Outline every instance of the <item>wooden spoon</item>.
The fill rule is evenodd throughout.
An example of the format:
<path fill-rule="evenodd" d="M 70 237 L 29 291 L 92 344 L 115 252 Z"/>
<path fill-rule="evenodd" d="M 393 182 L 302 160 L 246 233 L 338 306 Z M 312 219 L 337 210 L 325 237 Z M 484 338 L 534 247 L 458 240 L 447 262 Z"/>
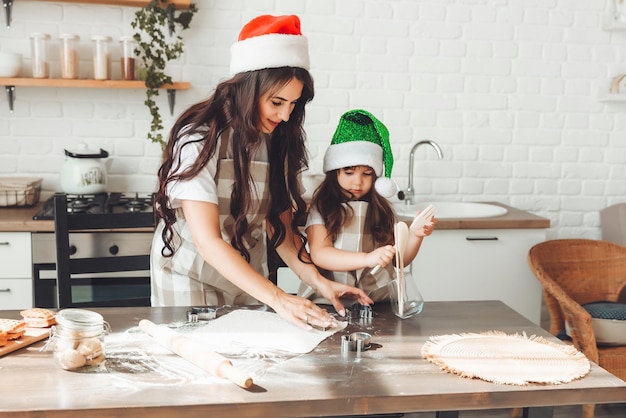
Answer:
<path fill-rule="evenodd" d="M 410 230 L 408 226 L 403 222 L 399 222 L 394 225 L 394 236 L 396 252 L 396 268 L 397 266 L 397 260 L 398 260 L 397 256 L 399 249 L 398 242 L 399 244 L 398 235 L 398 227 L 403 230 L 400 234 L 404 234 L 406 236 L 402 237 L 402 242 L 400 246 L 400 250 L 404 253 L 408 239 L 408 237 Z M 370 274 L 375 275 L 381 267 L 380 265 L 376 265 L 371 271 Z M 404 226 L 400 226 L 401 223 Z M 404 229 L 406 229 L 406 234 L 404 230 Z"/>
<path fill-rule="evenodd" d="M 404 293 L 405 289 L 404 276 L 404 253 L 408 242 L 409 232 L 409 226 L 404 222 L 399 222 L 394 225 L 394 232 L 396 252 L 396 269 L 398 277 L 398 309 L 401 316 L 404 311 Z"/>

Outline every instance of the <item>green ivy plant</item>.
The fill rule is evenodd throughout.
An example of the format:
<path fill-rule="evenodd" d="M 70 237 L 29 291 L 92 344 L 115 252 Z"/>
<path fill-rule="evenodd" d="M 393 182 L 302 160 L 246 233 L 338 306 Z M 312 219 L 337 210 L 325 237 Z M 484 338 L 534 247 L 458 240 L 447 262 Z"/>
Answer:
<path fill-rule="evenodd" d="M 191 2 L 189 9 L 177 11 L 175 5 L 166 0 L 151 0 L 147 5 L 137 11 L 131 25 L 135 32 L 133 36 L 138 46 L 135 51 L 135 55 L 140 59 L 140 79 L 144 80 L 147 88 L 145 104 L 149 109 L 152 119 L 148 135 L 148 139 L 164 148 L 166 143 L 161 132 L 163 128 L 163 122 L 158 105 L 155 100 L 161 86 L 172 83 L 172 78 L 164 72 L 167 62 L 180 58 L 185 49 L 182 38 L 179 33 L 183 30 L 188 29 L 193 16 L 197 11 L 197 6 Z"/>

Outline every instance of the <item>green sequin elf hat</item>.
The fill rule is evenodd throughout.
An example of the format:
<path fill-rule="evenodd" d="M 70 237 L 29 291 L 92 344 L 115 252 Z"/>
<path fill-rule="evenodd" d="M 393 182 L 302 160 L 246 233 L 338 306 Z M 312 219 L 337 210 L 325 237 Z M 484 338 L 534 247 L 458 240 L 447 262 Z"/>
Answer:
<path fill-rule="evenodd" d="M 359 109 L 347 111 L 342 115 L 329 147 L 324 155 L 323 169 L 324 173 L 341 168 L 362 165 L 370 166 L 375 171 L 377 178 L 375 184 L 375 188 L 378 193 L 387 198 L 394 196 L 398 189 L 395 181 L 390 178 L 393 164 L 393 156 L 389 141 L 389 132 L 385 125 L 369 112 Z"/>

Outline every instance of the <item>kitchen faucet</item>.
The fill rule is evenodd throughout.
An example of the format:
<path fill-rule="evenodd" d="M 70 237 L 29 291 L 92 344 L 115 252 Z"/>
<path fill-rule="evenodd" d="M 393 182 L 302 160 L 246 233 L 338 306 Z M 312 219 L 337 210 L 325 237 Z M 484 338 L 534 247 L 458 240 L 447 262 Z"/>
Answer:
<path fill-rule="evenodd" d="M 410 205 L 412 203 L 412 199 L 414 195 L 413 176 L 413 172 L 414 156 L 415 152 L 419 146 L 424 145 L 429 145 L 434 148 L 438 155 L 439 159 L 443 159 L 443 153 L 441 149 L 438 144 L 431 140 L 422 140 L 413 145 L 410 151 L 409 157 L 409 161 L 408 186 L 406 190 L 398 192 L 398 198 L 405 201 L 406 205 Z"/>

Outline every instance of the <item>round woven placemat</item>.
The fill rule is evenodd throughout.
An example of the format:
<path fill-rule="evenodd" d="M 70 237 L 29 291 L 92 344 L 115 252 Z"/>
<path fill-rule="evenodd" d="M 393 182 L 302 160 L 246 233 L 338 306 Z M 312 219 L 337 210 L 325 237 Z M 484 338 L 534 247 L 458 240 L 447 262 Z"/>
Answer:
<path fill-rule="evenodd" d="M 526 385 L 531 383 L 550 384 L 566 383 L 586 375 L 590 369 L 590 363 L 586 357 L 573 346 L 550 341 L 538 336 L 527 337 L 526 334 L 508 334 L 497 331 L 489 331 L 484 333 L 470 333 L 433 336 L 422 346 L 422 356 L 446 371 L 468 378 L 477 378 L 493 383 L 517 385 Z"/>

